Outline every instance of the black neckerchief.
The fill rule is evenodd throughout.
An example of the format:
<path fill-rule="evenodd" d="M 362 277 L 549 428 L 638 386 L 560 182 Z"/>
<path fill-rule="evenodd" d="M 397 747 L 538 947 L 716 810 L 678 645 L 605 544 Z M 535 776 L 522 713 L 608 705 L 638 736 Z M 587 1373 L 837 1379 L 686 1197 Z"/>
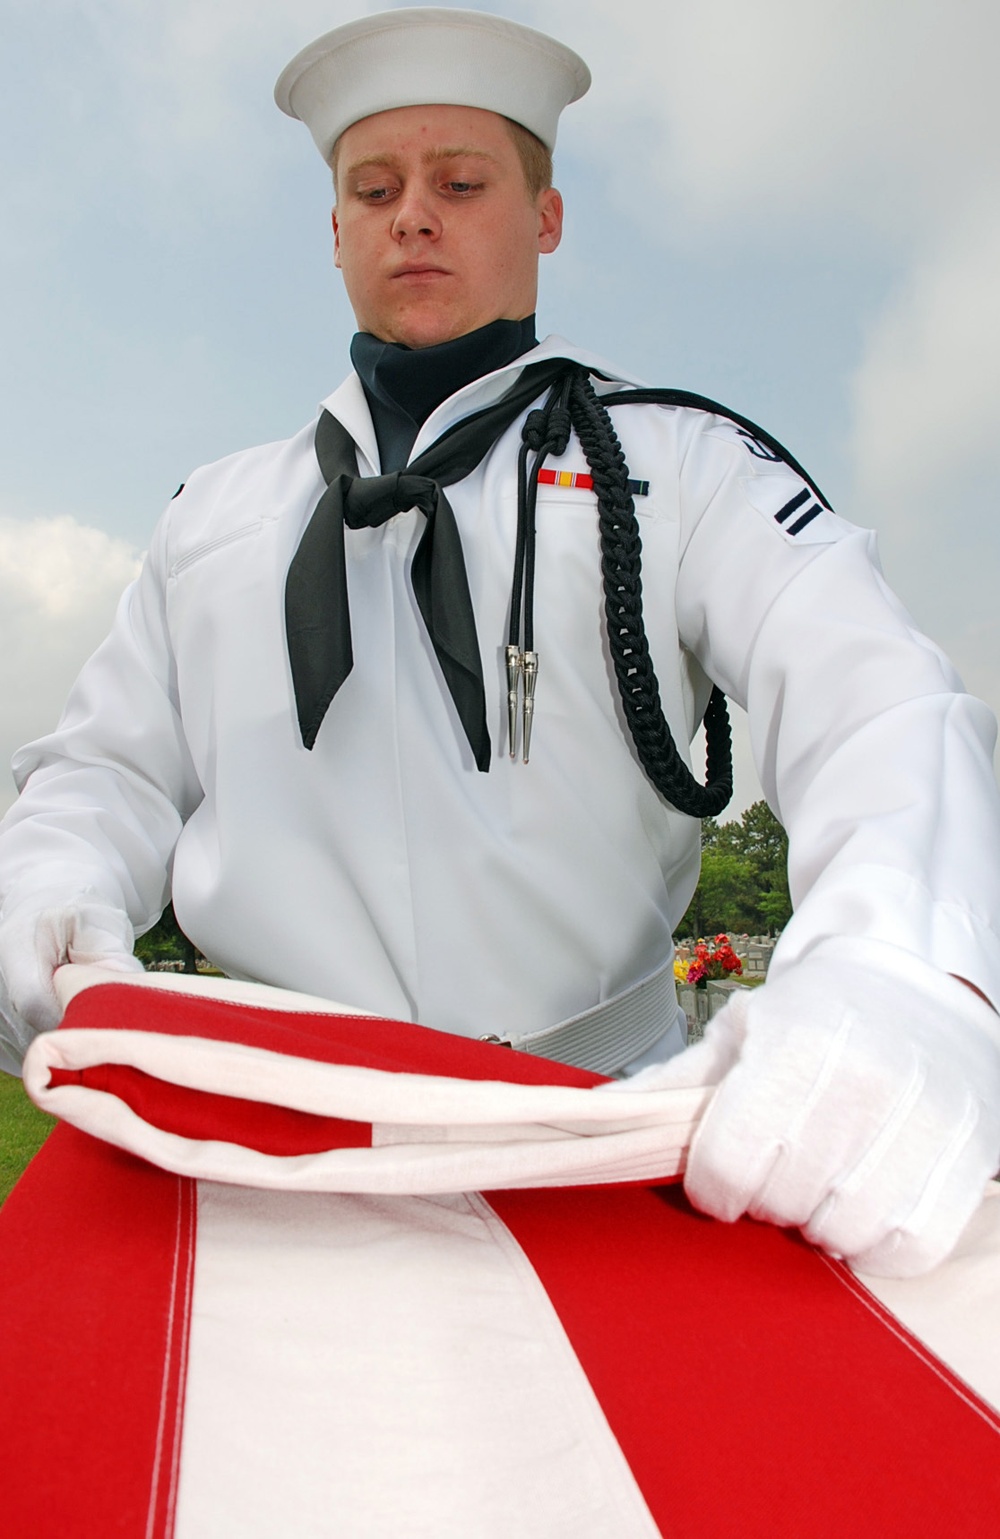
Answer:
<path fill-rule="evenodd" d="M 327 411 L 321 412 L 315 436 L 316 457 L 327 485 L 304 532 L 287 574 L 285 594 L 286 633 L 299 723 L 304 747 L 311 749 L 330 703 L 353 667 L 344 528 L 378 527 L 397 514 L 418 507 L 427 521 L 410 569 L 414 594 L 478 768 L 487 772 L 491 755 L 479 645 L 459 533 L 444 487 L 469 476 L 515 419 L 573 366 L 562 357 L 525 365 L 501 399 L 454 424 L 402 471 L 359 478 L 354 441 L 345 427 Z"/>
<path fill-rule="evenodd" d="M 401 344 L 385 342 L 367 332 L 359 332 L 353 338 L 350 350 L 351 361 L 361 380 L 372 417 L 383 474 L 405 468 L 421 425 L 444 400 L 475 380 L 503 367 L 537 345 L 534 314 L 520 321 L 497 320 L 459 338 L 423 349 L 411 349 Z"/>

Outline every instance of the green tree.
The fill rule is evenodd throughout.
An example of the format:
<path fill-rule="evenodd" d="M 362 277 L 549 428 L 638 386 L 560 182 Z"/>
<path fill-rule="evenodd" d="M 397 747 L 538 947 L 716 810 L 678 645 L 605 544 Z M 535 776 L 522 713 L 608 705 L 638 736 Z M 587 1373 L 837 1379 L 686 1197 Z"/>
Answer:
<path fill-rule="evenodd" d="M 678 934 L 704 936 L 725 931 L 741 931 L 753 922 L 755 891 L 753 867 L 740 850 L 730 831 L 733 825 L 719 824 L 713 819 L 705 819 L 702 830 L 702 861 L 699 882 Z"/>
<path fill-rule="evenodd" d="M 680 937 L 705 936 L 725 931 L 729 933 L 775 931 L 781 929 L 792 915 L 787 878 L 787 835 L 763 799 L 749 806 L 741 819 L 719 824 L 715 819 L 705 819 L 702 826 L 702 869 L 696 893 L 676 932 Z"/>
<path fill-rule="evenodd" d="M 757 907 L 761 920 L 760 929 L 779 931 L 789 922 L 792 910 L 788 881 L 788 836 L 765 800 L 758 800 L 747 809 L 740 823 L 746 856 L 752 863 L 758 888 Z"/>

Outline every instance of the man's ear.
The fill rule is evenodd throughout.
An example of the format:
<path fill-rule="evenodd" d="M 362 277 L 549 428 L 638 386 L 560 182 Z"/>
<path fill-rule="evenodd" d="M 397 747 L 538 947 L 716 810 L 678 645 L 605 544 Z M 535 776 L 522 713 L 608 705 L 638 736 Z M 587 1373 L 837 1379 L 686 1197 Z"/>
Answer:
<path fill-rule="evenodd" d="M 332 225 L 334 236 L 334 261 L 337 268 L 341 267 L 339 232 L 339 227 L 336 206 L 332 211 Z"/>
<path fill-rule="evenodd" d="M 563 224 L 563 201 L 557 189 L 549 187 L 539 194 L 537 202 L 538 226 L 538 248 L 540 253 L 547 254 L 555 251 L 561 240 Z"/>

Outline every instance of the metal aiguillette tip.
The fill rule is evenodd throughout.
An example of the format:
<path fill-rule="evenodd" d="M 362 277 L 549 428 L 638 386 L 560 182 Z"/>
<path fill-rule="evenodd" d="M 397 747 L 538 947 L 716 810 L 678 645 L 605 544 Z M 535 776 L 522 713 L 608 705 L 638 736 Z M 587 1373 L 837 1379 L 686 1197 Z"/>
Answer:
<path fill-rule="evenodd" d="M 519 682 L 521 673 L 521 653 L 517 645 L 508 645 L 505 649 L 505 659 L 508 690 L 507 694 L 509 738 L 509 753 L 512 760 L 516 759 L 517 747 L 517 725 Z"/>
<path fill-rule="evenodd" d="M 531 651 L 522 653 L 522 668 L 524 679 L 523 718 L 523 763 L 527 764 L 529 760 L 531 734 L 533 722 L 534 700 L 539 663 L 539 658 L 536 652 Z"/>

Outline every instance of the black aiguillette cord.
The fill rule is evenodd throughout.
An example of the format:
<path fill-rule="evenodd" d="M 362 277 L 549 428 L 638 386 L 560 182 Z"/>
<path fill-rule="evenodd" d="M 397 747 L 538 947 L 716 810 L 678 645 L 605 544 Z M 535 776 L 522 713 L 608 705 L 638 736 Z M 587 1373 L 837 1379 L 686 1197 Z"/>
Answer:
<path fill-rule="evenodd" d="M 704 716 L 706 735 L 706 785 L 696 781 L 678 751 L 663 711 L 643 621 L 640 536 L 625 459 L 607 408 L 632 404 L 686 407 L 718 415 L 736 423 L 747 437 L 766 449 L 767 457 L 783 462 L 801 476 L 824 507 L 830 507 L 816 485 L 782 445 L 758 425 L 710 398 L 675 389 L 628 389 L 597 396 L 585 368 L 575 364 L 568 369 L 561 388 L 554 389 L 544 407 L 531 413 L 524 425 L 518 463 L 518 532 L 507 656 L 509 733 L 513 758 L 518 696 L 525 658 L 531 658 L 531 694 L 526 680 L 524 716 L 525 761 L 534 707 L 534 680 L 538 667 L 529 617 L 532 609 L 534 508 L 540 470 L 547 453 L 563 454 L 571 427 L 575 430 L 591 472 L 599 517 L 607 635 L 624 715 L 640 761 L 652 784 L 677 810 L 696 818 L 718 815 L 730 801 L 733 789 L 731 734 L 725 695 L 714 685 Z M 517 646 L 523 592 L 525 651 Z M 537 452 L 529 473 L 526 459 L 533 448 Z"/>
<path fill-rule="evenodd" d="M 333 698 L 353 668 L 343 525 L 377 527 L 395 514 L 419 506 L 427 521 L 410 570 L 415 597 L 479 770 L 488 771 L 491 754 L 480 653 L 459 532 L 443 487 L 468 477 L 521 412 L 566 370 L 569 360 L 558 358 L 525 367 L 513 385 L 498 401 L 455 424 L 401 472 L 379 477 L 358 477 L 355 445 L 344 427 L 326 410 L 321 414 L 314 439 L 317 457 L 326 485 L 289 567 L 285 592 L 286 632 L 299 727 L 305 748 L 311 749 Z"/>

